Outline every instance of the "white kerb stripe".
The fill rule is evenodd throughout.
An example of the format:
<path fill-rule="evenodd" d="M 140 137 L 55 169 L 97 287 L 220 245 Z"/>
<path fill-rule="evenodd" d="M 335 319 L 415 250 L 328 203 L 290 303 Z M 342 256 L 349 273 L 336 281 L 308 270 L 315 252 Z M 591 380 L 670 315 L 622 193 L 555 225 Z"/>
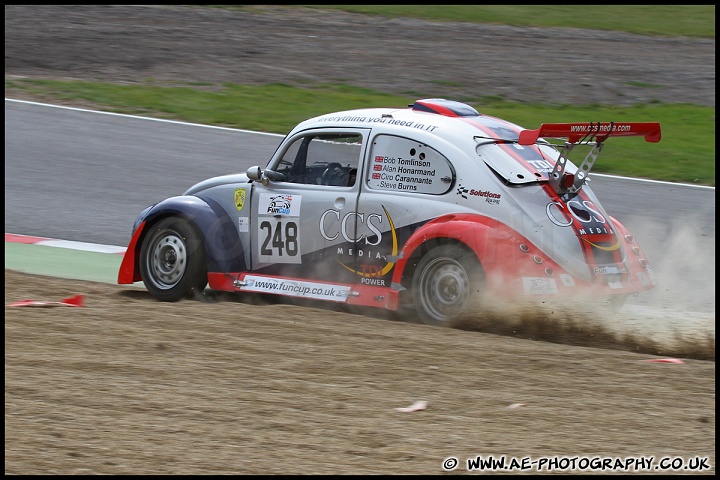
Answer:
<path fill-rule="evenodd" d="M 102 253 L 115 253 L 117 254 L 126 252 L 126 247 L 115 246 L 73 241 L 59 240 L 43 240 L 34 244 L 38 245 L 63 248 Z"/>

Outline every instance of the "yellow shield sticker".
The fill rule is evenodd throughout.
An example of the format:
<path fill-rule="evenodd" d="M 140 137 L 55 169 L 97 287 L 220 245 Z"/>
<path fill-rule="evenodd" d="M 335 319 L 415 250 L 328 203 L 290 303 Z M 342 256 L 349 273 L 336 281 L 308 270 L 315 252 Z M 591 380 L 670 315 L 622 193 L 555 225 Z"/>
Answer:
<path fill-rule="evenodd" d="M 246 191 L 247 190 L 239 188 L 235 190 L 234 197 L 234 202 L 236 207 L 238 211 L 242 211 L 245 202 L 246 196 Z"/>

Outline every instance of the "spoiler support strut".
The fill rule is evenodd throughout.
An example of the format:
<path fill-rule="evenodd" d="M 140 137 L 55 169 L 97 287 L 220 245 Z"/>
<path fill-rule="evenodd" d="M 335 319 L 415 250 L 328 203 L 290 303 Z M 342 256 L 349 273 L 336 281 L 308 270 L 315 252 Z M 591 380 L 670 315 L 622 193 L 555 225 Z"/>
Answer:
<path fill-rule="evenodd" d="M 588 123 L 542 124 L 539 129 L 531 130 L 522 130 L 519 135 L 518 143 L 522 145 L 532 145 L 542 136 L 554 138 L 567 139 L 560 149 L 560 153 L 548 181 L 557 194 L 577 193 L 588 180 L 588 175 L 600 153 L 604 143 L 610 136 L 644 136 L 647 142 L 660 142 L 661 134 L 660 126 L 658 122 L 611 123 Z M 565 170 L 570 153 L 578 145 L 589 145 L 591 149 L 574 175 L 566 174 Z"/>

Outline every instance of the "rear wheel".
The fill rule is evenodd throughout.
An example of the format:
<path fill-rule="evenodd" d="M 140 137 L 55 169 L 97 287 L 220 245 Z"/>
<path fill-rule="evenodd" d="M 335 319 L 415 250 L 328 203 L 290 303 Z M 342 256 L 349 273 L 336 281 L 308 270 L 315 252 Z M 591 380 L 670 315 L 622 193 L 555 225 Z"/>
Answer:
<path fill-rule="evenodd" d="M 184 219 L 177 217 L 172 217 L 161 220 L 151 227 L 146 236 L 141 248 L 140 257 L 140 268 L 143 281 L 148 291 L 159 300 L 171 302 L 190 297 L 202 292 L 207 284 L 206 259 L 202 240 L 193 227 Z"/>
<path fill-rule="evenodd" d="M 443 245 L 434 248 L 424 255 L 418 264 L 413 276 L 412 289 L 414 308 L 421 321 L 426 324 L 439 325 L 447 324 L 461 315 L 468 312 L 481 293 L 481 267 L 474 254 L 467 249 L 457 245 Z"/>

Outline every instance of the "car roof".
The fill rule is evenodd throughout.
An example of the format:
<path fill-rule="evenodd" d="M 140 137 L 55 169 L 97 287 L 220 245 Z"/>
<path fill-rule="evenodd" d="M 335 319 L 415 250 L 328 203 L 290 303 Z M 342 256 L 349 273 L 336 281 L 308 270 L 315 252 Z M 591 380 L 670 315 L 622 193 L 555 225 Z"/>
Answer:
<path fill-rule="evenodd" d="M 517 141 L 522 127 L 501 119 L 480 113 L 470 106 L 460 102 L 443 99 L 421 99 L 406 107 L 363 108 L 329 113 L 312 118 L 300 123 L 293 131 L 326 127 L 367 128 L 371 127 L 389 133 L 400 134 L 404 131 L 427 134 L 444 139 L 452 143 L 459 142 L 475 142 L 474 138 L 485 138 L 509 141 Z"/>
<path fill-rule="evenodd" d="M 456 166 L 460 163 L 472 165 L 479 156 L 478 146 L 492 144 L 517 143 L 523 128 L 510 122 L 491 116 L 480 113 L 470 106 L 459 102 L 443 99 L 425 99 L 419 100 L 404 108 L 370 108 L 350 110 L 330 113 L 309 119 L 299 124 L 290 134 L 322 128 L 344 128 L 373 129 L 373 133 L 378 135 L 387 134 L 405 137 L 440 149 L 444 155 L 449 155 L 451 151 L 464 153 L 452 156 Z M 525 160 L 544 160 L 540 152 L 533 152 L 520 148 L 523 152 L 521 158 L 502 149 L 486 149 L 482 158 L 485 163 L 507 182 L 515 184 L 524 184 L 547 180 L 547 172 L 541 171 Z"/>

